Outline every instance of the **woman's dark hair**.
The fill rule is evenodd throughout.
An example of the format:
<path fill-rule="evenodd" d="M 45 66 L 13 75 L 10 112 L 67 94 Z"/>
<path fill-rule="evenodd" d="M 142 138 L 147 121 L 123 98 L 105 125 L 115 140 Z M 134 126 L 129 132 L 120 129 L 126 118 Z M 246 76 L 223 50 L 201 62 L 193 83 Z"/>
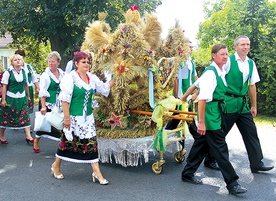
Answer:
<path fill-rule="evenodd" d="M 90 57 L 87 53 L 83 52 L 76 52 L 73 59 L 74 62 L 78 62 L 82 59 L 86 59 L 86 58 L 90 59 Z"/>
<path fill-rule="evenodd" d="M 23 57 L 25 57 L 25 52 L 26 51 L 22 50 L 19 49 L 15 51 L 15 54 L 19 54 L 20 55 Z"/>

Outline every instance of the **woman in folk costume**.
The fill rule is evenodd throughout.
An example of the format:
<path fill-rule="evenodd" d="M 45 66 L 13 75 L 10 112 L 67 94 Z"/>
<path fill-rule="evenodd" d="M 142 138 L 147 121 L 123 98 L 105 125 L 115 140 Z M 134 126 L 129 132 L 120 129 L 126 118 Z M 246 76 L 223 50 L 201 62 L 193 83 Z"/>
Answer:
<path fill-rule="evenodd" d="M 39 83 L 36 74 L 35 74 L 33 69 L 31 65 L 25 62 L 24 63 L 24 59 L 26 55 L 24 50 L 19 50 L 19 49 L 15 51 L 15 54 L 18 54 L 22 56 L 23 60 L 23 64 L 22 66 L 27 76 L 28 84 L 29 91 L 30 97 L 31 100 L 28 103 L 29 114 L 33 113 L 34 103 L 34 98 L 33 85 L 35 85 L 36 93 L 37 95 L 39 92 Z"/>
<path fill-rule="evenodd" d="M 60 90 L 59 86 L 60 82 L 64 75 L 64 71 L 62 69 L 58 68 L 60 64 L 61 58 L 59 53 L 55 51 L 54 51 L 50 53 L 49 54 L 47 58 L 48 64 L 48 66 L 42 74 L 40 78 L 40 89 L 39 93 L 40 101 L 39 109 L 41 113 L 45 115 L 47 113 L 45 112 L 50 112 L 53 107 L 57 106 L 58 103 L 57 98 L 59 94 Z M 33 149 L 35 153 L 39 153 L 40 151 L 39 143 L 41 137 L 44 137 L 59 141 L 60 136 L 60 132 L 56 129 L 53 126 L 50 133 L 46 132 L 38 131 L 36 133 L 36 137 L 34 141 L 34 144 Z"/>
<path fill-rule="evenodd" d="M 77 52 L 74 57 L 74 64 L 77 68 L 68 74 L 66 74 L 61 83 L 61 92 L 58 98 L 62 100 L 62 107 L 64 114 L 64 127 L 62 136 L 57 150 L 55 162 L 53 163 L 51 168 L 53 176 L 57 179 L 63 179 L 64 177 L 60 170 L 61 160 L 64 160 L 77 163 L 90 163 L 93 171 L 92 176 L 93 182 L 98 181 L 100 184 L 105 185 L 109 182 L 103 177 L 99 167 L 98 149 L 94 116 L 92 110 L 93 99 L 95 92 L 100 93 L 105 96 L 109 96 L 110 89 L 114 84 L 114 80 L 105 83 L 99 80 L 97 76 L 88 72 L 90 65 L 90 56 L 84 52 Z"/>
<path fill-rule="evenodd" d="M 27 103 L 30 99 L 26 74 L 22 67 L 23 61 L 22 57 L 18 54 L 14 54 L 14 55 L 10 57 L 10 67 L 4 73 L 1 82 L 3 86 L 2 91 L 2 98 L 0 110 L 1 121 L 0 124 L 0 142 L 3 144 L 8 144 L 8 142 L 5 138 L 4 133 L 6 128 L 19 129 L 24 128 L 26 137 L 26 141 L 28 144 L 34 141 L 30 133 L 30 119 L 27 106 Z"/>

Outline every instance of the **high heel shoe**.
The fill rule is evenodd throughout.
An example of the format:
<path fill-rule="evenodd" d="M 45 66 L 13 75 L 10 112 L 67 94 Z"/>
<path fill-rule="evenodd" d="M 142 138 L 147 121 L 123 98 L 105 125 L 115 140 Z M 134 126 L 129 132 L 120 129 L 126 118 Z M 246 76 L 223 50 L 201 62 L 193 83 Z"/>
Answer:
<path fill-rule="evenodd" d="M 31 140 L 26 138 L 26 141 L 28 144 L 31 143 L 33 144 L 34 143 L 34 139 Z"/>
<path fill-rule="evenodd" d="M 38 149 L 34 148 L 34 144 L 33 146 L 33 151 L 36 153 L 40 153 L 40 149 L 38 148 L 36 148 Z"/>
<path fill-rule="evenodd" d="M 109 183 L 108 180 L 104 179 L 99 179 L 97 175 L 94 173 L 92 173 L 92 179 L 94 183 L 97 181 L 102 185 L 107 185 Z"/>
<path fill-rule="evenodd" d="M 8 141 L 5 139 L 6 140 L 2 140 L 0 139 L 1 144 L 8 144 Z"/>
<path fill-rule="evenodd" d="M 52 164 L 51 169 L 51 173 L 54 177 L 54 178 L 59 180 L 64 179 L 64 178 L 63 174 L 57 175 L 54 173 L 54 169 Z"/>

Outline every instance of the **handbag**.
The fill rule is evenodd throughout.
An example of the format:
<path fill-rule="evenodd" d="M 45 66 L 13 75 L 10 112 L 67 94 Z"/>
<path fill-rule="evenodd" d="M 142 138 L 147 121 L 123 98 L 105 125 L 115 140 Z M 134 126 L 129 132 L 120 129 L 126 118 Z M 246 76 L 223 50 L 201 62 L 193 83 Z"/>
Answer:
<path fill-rule="evenodd" d="M 46 115 L 41 114 L 40 110 L 39 112 L 38 110 L 36 113 L 35 111 L 35 116 L 34 131 L 40 131 L 47 132 L 51 132 L 51 125 L 46 119 Z"/>
<path fill-rule="evenodd" d="M 64 126 L 63 124 L 64 120 L 64 115 L 62 111 L 59 107 L 54 107 L 46 116 L 46 120 L 54 127 L 59 130 L 62 130 Z"/>

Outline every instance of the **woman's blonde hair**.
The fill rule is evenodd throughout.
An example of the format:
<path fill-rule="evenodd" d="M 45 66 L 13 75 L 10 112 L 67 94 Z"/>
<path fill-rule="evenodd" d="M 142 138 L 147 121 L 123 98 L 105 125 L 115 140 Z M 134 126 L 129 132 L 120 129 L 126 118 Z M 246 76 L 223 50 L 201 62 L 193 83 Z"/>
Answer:
<path fill-rule="evenodd" d="M 18 54 L 16 54 L 12 55 L 9 59 L 9 64 L 12 65 L 12 62 L 14 58 L 19 58 L 23 63 L 23 57 L 22 56 Z"/>

